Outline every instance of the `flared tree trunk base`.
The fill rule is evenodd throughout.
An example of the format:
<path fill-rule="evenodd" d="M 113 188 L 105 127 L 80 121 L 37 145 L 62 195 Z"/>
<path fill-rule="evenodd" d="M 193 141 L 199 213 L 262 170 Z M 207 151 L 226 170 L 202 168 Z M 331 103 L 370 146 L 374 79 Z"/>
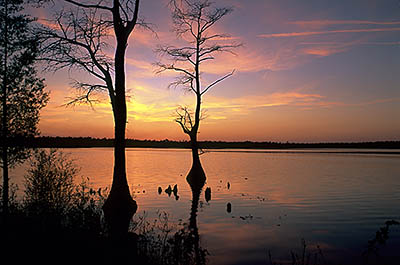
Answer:
<path fill-rule="evenodd" d="M 204 185 L 206 180 L 206 176 L 204 171 L 200 162 L 194 162 L 191 169 L 188 174 L 186 178 L 187 181 L 193 190 L 198 190 L 200 186 L 201 187 L 200 190 Z"/>
<path fill-rule="evenodd" d="M 136 201 L 132 199 L 128 187 L 122 188 L 117 188 L 113 187 L 111 190 L 109 195 L 103 206 L 103 210 L 105 219 L 110 237 L 117 239 L 124 238 L 128 235 L 129 228 L 130 222 L 133 216 L 136 212 L 138 207 Z"/>

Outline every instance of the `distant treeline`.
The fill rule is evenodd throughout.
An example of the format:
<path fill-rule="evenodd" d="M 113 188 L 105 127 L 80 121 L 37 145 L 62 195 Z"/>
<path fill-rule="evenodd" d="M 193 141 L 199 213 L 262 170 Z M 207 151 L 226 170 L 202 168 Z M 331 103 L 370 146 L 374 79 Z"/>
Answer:
<path fill-rule="evenodd" d="M 400 141 L 387 141 L 365 142 L 341 143 L 302 143 L 280 142 L 260 142 L 244 141 L 240 142 L 212 141 L 200 141 L 199 144 L 202 149 L 297 149 L 320 148 L 340 148 L 385 149 L 400 149 Z M 99 147 L 112 147 L 114 139 L 102 138 L 80 137 L 44 137 L 29 138 L 31 139 L 17 138 L 9 139 L 9 146 L 18 146 L 52 148 L 76 148 Z M 190 148 L 190 142 L 186 141 L 172 141 L 167 139 L 163 140 L 146 140 L 126 139 L 126 147 L 157 148 Z"/>

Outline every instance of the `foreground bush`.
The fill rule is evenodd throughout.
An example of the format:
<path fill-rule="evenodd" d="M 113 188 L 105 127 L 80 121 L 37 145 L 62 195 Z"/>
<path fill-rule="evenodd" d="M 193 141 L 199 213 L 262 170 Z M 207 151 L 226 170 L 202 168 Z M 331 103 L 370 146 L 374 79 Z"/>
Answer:
<path fill-rule="evenodd" d="M 30 217 L 39 219 L 47 225 L 58 226 L 71 229 L 85 229 L 96 233 L 100 233 L 102 229 L 101 220 L 101 205 L 104 199 L 100 191 L 96 192 L 89 188 L 87 181 L 82 180 L 80 184 L 75 184 L 79 170 L 72 160 L 65 154 L 55 149 L 47 151 L 42 149 L 35 152 L 30 161 L 31 165 L 25 178 L 25 193 L 22 204 L 24 212 Z"/>

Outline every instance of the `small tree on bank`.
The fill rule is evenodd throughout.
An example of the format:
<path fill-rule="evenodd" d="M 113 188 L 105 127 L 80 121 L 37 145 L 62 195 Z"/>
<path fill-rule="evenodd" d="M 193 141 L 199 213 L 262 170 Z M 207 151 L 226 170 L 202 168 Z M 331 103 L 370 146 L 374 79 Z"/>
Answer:
<path fill-rule="evenodd" d="M 72 204 L 76 187 L 74 183 L 78 170 L 77 166 L 64 154 L 54 149 L 52 149 L 47 152 L 46 150 L 37 150 L 30 161 L 30 167 L 25 178 L 25 188 L 24 205 L 28 213 L 33 212 L 37 215 L 42 216 L 53 215 L 60 216 L 69 210 L 70 205 Z"/>
<path fill-rule="evenodd" d="M 24 7 L 22 0 L 0 0 L 0 60 L 1 104 L 0 108 L 1 118 L 0 126 L 2 147 L 0 151 L 1 155 L 3 179 L 2 195 L 3 215 L 7 216 L 8 212 L 9 188 L 9 178 L 8 169 L 23 161 L 29 157 L 30 152 L 19 139 L 24 139 L 38 135 L 39 133 L 37 126 L 39 121 L 39 112 L 46 104 L 48 100 L 48 94 L 45 90 L 44 80 L 38 77 L 34 65 L 36 59 L 38 55 L 38 40 L 33 34 L 30 26 L 33 19 L 21 13 Z"/>
<path fill-rule="evenodd" d="M 127 116 L 125 74 L 125 58 L 129 37 L 137 25 L 148 26 L 138 18 L 139 10 L 139 0 L 116 0 L 105 2 L 100 0 L 80 2 L 71 0 L 63 0 L 76 10 L 60 12 L 56 17 L 51 27 L 43 27 L 40 32 L 43 42 L 42 48 L 45 52 L 45 60 L 48 64 L 48 69 L 57 70 L 65 68 L 72 70 L 82 70 L 96 79 L 95 83 L 75 81 L 75 86 L 81 94 L 69 103 L 72 104 L 81 102 L 92 103 L 92 96 L 97 92 L 107 92 L 111 103 L 114 120 L 114 163 L 113 178 L 111 190 L 103 208 L 105 216 L 111 235 L 119 237 L 127 234 L 130 221 L 137 209 L 137 205 L 130 195 L 126 174 L 125 147 L 125 139 Z M 106 52 L 109 46 L 107 42 L 112 35 L 115 39 L 115 49 L 113 57 L 109 57 Z"/>
<path fill-rule="evenodd" d="M 201 64 L 206 61 L 215 60 L 215 53 L 226 52 L 232 52 L 232 49 L 239 47 L 241 44 L 228 44 L 220 42 L 230 36 L 223 34 L 214 33 L 211 29 L 215 24 L 226 15 L 234 10 L 228 7 L 216 8 L 212 8 L 212 2 L 208 0 L 171 0 L 170 5 L 172 12 L 173 30 L 179 38 L 183 39 L 188 44 L 183 46 L 178 47 L 167 45 L 159 47 L 157 52 L 169 59 L 169 63 L 159 62 L 156 64 L 159 68 L 157 72 L 174 71 L 180 75 L 168 87 L 181 87 L 190 92 L 194 93 L 196 100 L 196 106 L 194 112 L 187 107 L 180 107 L 176 110 L 177 116 L 175 120 L 180 126 L 184 133 L 188 135 L 190 139 L 192 152 L 193 166 L 201 168 L 199 156 L 199 149 L 197 137 L 201 119 L 202 119 L 201 112 L 202 96 L 213 87 L 227 78 L 233 75 L 234 70 L 217 79 L 206 86 L 201 84 Z"/>

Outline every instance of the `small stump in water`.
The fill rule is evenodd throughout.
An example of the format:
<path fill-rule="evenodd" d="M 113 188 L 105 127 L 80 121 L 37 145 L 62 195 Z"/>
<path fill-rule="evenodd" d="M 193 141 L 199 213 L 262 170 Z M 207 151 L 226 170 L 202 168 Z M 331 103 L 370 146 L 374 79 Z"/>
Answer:
<path fill-rule="evenodd" d="M 211 188 L 209 187 L 207 187 L 205 191 L 205 199 L 207 202 L 211 200 Z"/>

